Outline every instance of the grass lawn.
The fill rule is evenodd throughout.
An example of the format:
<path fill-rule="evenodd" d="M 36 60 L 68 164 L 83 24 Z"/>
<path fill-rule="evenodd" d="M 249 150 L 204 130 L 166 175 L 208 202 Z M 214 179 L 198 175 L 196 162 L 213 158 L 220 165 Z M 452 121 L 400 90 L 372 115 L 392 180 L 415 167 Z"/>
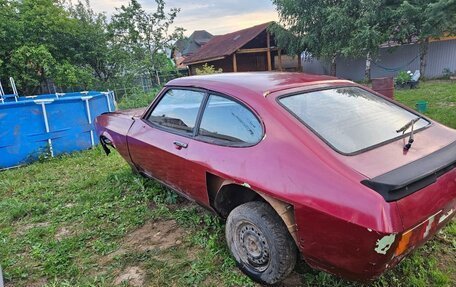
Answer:
<path fill-rule="evenodd" d="M 5 273 L 6 286 L 110 286 L 117 284 L 128 287 L 127 278 L 132 286 L 255 286 L 253 282 L 239 272 L 229 254 L 224 241 L 223 223 L 214 216 L 196 205 L 185 200 L 154 182 L 132 174 L 126 163 L 114 152 L 107 158 L 100 148 L 42 161 L 21 168 L 0 172 L 0 263 Z M 373 282 L 371 286 L 456 286 L 456 220 L 450 224 L 432 240 L 409 256 L 398 266 Z M 428 116 L 456 129 L 456 82 L 426 82 L 421 84 L 419 89 L 396 91 L 397 100 L 413 107 L 418 99 L 429 101 Z M 325 273 L 312 270 L 302 262 L 283 286 L 359 286 Z"/>

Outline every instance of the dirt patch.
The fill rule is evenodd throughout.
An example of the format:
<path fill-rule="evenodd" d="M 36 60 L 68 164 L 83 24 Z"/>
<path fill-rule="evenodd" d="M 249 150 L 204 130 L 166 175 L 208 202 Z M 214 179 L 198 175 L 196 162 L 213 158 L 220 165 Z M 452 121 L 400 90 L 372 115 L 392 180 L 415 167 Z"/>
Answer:
<path fill-rule="evenodd" d="M 28 282 L 26 284 L 27 287 L 39 287 L 46 286 L 48 283 L 47 279 L 43 278 Z M 14 287 L 17 286 L 12 283 L 5 283 L 4 287 Z"/>
<path fill-rule="evenodd" d="M 159 251 L 173 247 L 182 244 L 183 239 L 187 232 L 183 229 L 179 227 L 175 220 L 167 220 L 165 221 L 149 222 L 126 236 L 121 246 L 118 250 L 103 257 L 99 260 L 99 264 L 103 265 L 111 261 L 116 257 L 131 252 L 146 252 L 152 250 L 159 250 Z"/>
<path fill-rule="evenodd" d="M 144 285 L 145 277 L 145 272 L 142 268 L 135 266 L 131 267 L 128 267 L 121 272 L 122 273 L 118 275 L 114 281 L 115 286 L 116 285 L 120 285 L 124 282 L 128 283 L 131 286 L 142 286 Z"/>
<path fill-rule="evenodd" d="M 146 223 L 145 225 L 128 235 L 125 240 L 123 246 L 138 251 L 147 251 L 155 249 L 161 250 L 176 246 L 182 243 L 182 239 L 186 232 L 178 226 L 175 220 L 166 220 L 168 221 L 150 222 Z"/>
<path fill-rule="evenodd" d="M 60 241 L 61 240 L 65 238 L 70 236 L 72 233 L 68 228 L 64 227 L 58 229 L 55 235 L 56 240 Z"/>
<path fill-rule="evenodd" d="M 288 277 L 279 284 L 278 283 L 278 287 L 293 287 L 302 286 L 301 277 L 301 275 L 300 274 L 296 272 L 292 272 Z"/>
<path fill-rule="evenodd" d="M 40 223 L 33 223 L 27 224 L 20 226 L 16 229 L 16 235 L 20 236 L 25 234 L 26 233 L 31 229 L 36 228 L 43 228 L 51 226 L 49 222 L 42 222 Z"/>

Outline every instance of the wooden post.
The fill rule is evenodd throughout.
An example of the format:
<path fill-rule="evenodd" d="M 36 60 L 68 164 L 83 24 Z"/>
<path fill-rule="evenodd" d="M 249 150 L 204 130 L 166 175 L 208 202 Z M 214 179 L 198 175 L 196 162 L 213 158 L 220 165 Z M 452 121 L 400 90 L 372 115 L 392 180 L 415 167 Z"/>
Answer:
<path fill-rule="evenodd" d="M 237 62 L 236 53 L 234 53 L 233 56 L 233 72 L 237 72 Z"/>
<path fill-rule="evenodd" d="M 270 38 L 270 34 L 271 33 L 267 32 L 267 57 L 268 71 L 271 71 L 272 70 L 271 55 Z"/>
<path fill-rule="evenodd" d="M 282 49 L 278 49 L 278 60 L 279 70 L 282 71 L 283 71 L 282 65 L 281 50 Z"/>

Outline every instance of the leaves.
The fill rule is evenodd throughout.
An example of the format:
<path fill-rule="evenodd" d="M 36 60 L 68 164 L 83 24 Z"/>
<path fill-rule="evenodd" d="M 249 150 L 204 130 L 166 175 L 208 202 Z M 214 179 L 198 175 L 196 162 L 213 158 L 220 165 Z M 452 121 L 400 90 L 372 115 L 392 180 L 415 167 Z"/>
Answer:
<path fill-rule="evenodd" d="M 156 10 L 152 13 L 146 12 L 136 0 L 131 0 L 128 6 L 122 5 L 112 17 L 112 22 L 109 26 L 110 34 L 120 50 L 131 55 L 138 64 L 137 69 L 146 71 L 152 75 L 157 68 L 167 66 L 163 59 L 162 55 L 172 48 L 172 43 L 183 37 L 183 33 L 184 29 L 180 28 L 170 29 L 175 19 L 180 10 L 175 8 L 170 9 L 168 13 L 165 10 L 165 2 L 162 0 L 156 0 Z"/>
<path fill-rule="evenodd" d="M 196 68 L 196 74 L 198 75 L 213 74 L 218 73 L 222 73 L 223 71 L 221 68 L 217 69 L 212 65 L 208 65 L 206 62 L 201 68 Z"/>
<path fill-rule="evenodd" d="M 171 60 L 167 58 L 166 53 L 175 41 L 182 36 L 183 28 L 170 28 L 180 9 L 165 10 L 165 1 L 157 0 L 157 9 L 152 13 L 147 13 L 136 0 L 132 0 L 129 4 L 118 9 L 110 23 L 103 13 L 94 13 L 88 1 L 72 3 L 64 1 L 44 0 L 0 0 L 0 75 L 5 77 L 12 76 L 16 78 L 20 94 L 29 95 L 39 93 L 48 92 L 48 82 L 54 83 L 62 88 L 71 87 L 86 89 L 95 86 L 102 89 L 107 89 L 118 85 L 129 86 L 133 85 L 133 79 L 139 74 L 147 73 L 154 75 L 155 70 L 174 70 Z"/>
<path fill-rule="evenodd" d="M 13 53 L 10 60 L 10 65 L 13 69 L 12 76 L 15 78 L 18 85 L 23 87 L 27 87 L 26 92 L 28 94 L 35 93 L 36 89 L 31 88 L 34 87 L 39 86 L 42 80 L 46 78 L 46 74 L 49 72 L 51 67 L 55 65 L 55 59 L 45 45 L 33 46 L 24 45 L 16 49 Z"/>
<path fill-rule="evenodd" d="M 277 8 L 281 23 L 287 29 L 272 28 L 279 45 L 294 53 L 300 53 L 306 49 L 316 57 L 330 59 L 338 56 L 353 57 L 367 56 L 372 57 L 378 52 L 378 46 L 385 42 L 392 41 L 403 43 L 409 43 L 413 41 L 426 42 L 429 37 L 437 37 L 456 34 L 456 0 L 360 0 L 339 1 L 329 0 L 320 1 L 302 0 L 272 0 Z M 424 54 L 427 49 L 423 49 Z"/>

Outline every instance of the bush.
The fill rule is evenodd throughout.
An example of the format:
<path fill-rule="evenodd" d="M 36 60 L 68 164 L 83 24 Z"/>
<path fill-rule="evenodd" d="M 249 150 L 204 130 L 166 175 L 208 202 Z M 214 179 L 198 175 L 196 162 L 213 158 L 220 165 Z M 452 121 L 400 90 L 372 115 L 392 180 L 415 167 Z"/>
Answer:
<path fill-rule="evenodd" d="M 403 85 L 411 81 L 413 74 L 411 71 L 400 71 L 397 76 L 395 80 L 396 84 Z"/>
<path fill-rule="evenodd" d="M 161 87 L 156 87 L 149 92 L 147 93 L 144 92 L 139 90 L 135 92 L 130 93 L 121 98 L 118 104 L 118 108 L 122 110 L 123 109 L 128 109 L 146 107 L 149 105 L 156 96 L 161 89 Z"/>
<path fill-rule="evenodd" d="M 214 69 L 216 68 L 212 65 L 208 65 L 206 62 L 201 68 L 196 68 L 196 74 L 199 75 L 211 74 L 222 73 L 223 71 L 224 70 L 220 68 L 218 69 Z"/>
<path fill-rule="evenodd" d="M 450 77 L 455 76 L 456 76 L 456 69 L 453 73 L 449 68 L 444 68 L 442 72 L 444 80 L 445 79 L 450 79 Z"/>

